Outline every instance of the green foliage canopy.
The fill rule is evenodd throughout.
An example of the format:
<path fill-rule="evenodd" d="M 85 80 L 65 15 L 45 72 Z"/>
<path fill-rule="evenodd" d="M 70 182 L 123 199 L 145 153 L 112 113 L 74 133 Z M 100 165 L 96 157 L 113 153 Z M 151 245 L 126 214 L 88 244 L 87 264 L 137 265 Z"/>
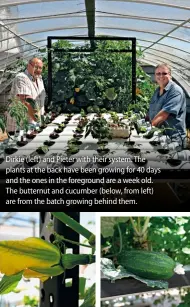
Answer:
<path fill-rule="evenodd" d="M 149 102 L 155 88 L 148 75 L 143 70 L 137 61 L 137 68 L 136 72 L 137 78 L 137 100 L 135 106 L 132 100 L 132 53 L 123 51 L 131 49 L 131 41 L 118 41 L 102 40 L 96 41 L 96 50 L 89 52 L 84 51 L 90 48 L 88 42 L 83 46 L 77 49 L 77 52 L 71 52 L 66 50 L 77 48 L 75 46 L 67 41 L 60 40 L 53 44 L 52 53 L 52 75 L 53 79 L 52 83 L 53 93 L 52 100 L 61 104 L 63 111 L 80 112 L 81 108 L 85 109 L 90 106 L 95 107 L 94 112 L 98 112 L 97 108 L 103 108 L 118 112 L 124 112 L 130 109 L 136 109 L 134 111 L 145 110 L 149 104 Z M 43 59 L 46 68 L 43 73 L 43 77 L 45 82 L 46 88 L 48 87 L 47 56 Z M 141 57 L 141 52 L 137 50 L 137 57 Z M 112 50 L 117 50 L 121 52 L 109 52 Z"/>

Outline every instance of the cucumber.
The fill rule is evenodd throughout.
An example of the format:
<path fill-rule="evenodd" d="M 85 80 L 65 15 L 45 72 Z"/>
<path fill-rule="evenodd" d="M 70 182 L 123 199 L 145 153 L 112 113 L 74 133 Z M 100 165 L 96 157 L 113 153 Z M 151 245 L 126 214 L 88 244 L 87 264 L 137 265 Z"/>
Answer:
<path fill-rule="evenodd" d="M 144 250 L 133 250 L 129 251 L 124 251 L 120 254 L 117 257 L 118 263 L 124 267 L 129 272 L 145 278 L 154 280 L 167 279 L 171 278 L 174 274 L 174 269 L 176 266 L 176 264 L 174 260 L 164 253 L 160 252 L 152 252 Z"/>

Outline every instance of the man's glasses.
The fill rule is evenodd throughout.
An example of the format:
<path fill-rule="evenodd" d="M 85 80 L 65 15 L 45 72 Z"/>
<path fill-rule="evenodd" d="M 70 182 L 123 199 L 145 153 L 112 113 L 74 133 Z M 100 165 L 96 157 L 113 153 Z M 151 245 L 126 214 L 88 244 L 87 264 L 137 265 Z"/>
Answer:
<path fill-rule="evenodd" d="M 155 74 L 157 75 L 155 76 L 162 76 L 160 75 L 164 76 L 168 74 L 167 72 L 161 72 L 163 73 L 160 72 Z"/>
<path fill-rule="evenodd" d="M 35 69 L 38 69 L 42 70 L 43 68 L 44 67 L 37 66 L 32 63 L 29 64 Z"/>

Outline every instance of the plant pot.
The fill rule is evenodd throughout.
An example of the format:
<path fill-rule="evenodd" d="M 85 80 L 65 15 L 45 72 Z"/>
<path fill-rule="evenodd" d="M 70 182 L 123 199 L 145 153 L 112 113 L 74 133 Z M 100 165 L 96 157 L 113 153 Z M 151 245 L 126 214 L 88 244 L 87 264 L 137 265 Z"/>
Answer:
<path fill-rule="evenodd" d="M 0 158 L 0 164 L 2 164 L 5 159 L 4 158 Z"/>
<path fill-rule="evenodd" d="M 47 153 L 43 153 L 45 152 L 40 148 L 39 147 L 36 151 L 38 154 L 43 155 Z M 49 150 L 49 149 L 48 148 L 48 150 Z"/>
<path fill-rule="evenodd" d="M 15 135 L 15 131 L 10 131 L 8 132 L 10 136 L 14 136 Z"/>
<path fill-rule="evenodd" d="M 35 130 L 33 131 L 37 134 L 42 132 L 43 131 L 43 127 L 42 129 L 40 126 L 38 130 Z"/>
<path fill-rule="evenodd" d="M 55 133 L 59 133 L 63 132 L 63 129 L 58 128 L 54 129 L 54 131 Z"/>
<path fill-rule="evenodd" d="M 150 145 L 154 146 L 158 146 L 162 143 L 159 141 L 150 141 L 150 143 L 149 141 Z"/>
<path fill-rule="evenodd" d="M 81 134 L 73 134 L 73 137 L 77 139 L 80 139 L 84 136 Z"/>
<path fill-rule="evenodd" d="M 148 131 L 140 131 L 141 134 L 143 134 L 147 132 Z"/>
<path fill-rule="evenodd" d="M 60 129 L 61 130 L 62 128 L 62 132 L 64 130 L 66 126 L 64 126 L 66 125 L 62 123 L 60 124 L 59 124 L 57 129 Z"/>
<path fill-rule="evenodd" d="M 34 139 L 36 137 L 37 133 L 34 131 L 29 134 L 26 134 L 26 137 L 29 139 Z"/>
<path fill-rule="evenodd" d="M 128 152 L 136 154 L 140 153 L 140 149 L 138 148 L 128 148 Z"/>
<path fill-rule="evenodd" d="M 72 158 L 72 160 L 69 160 L 69 157 L 68 160 L 69 161 L 65 161 L 61 162 L 64 166 L 70 166 L 74 164 L 77 160 L 76 158 Z"/>
<path fill-rule="evenodd" d="M 178 166 L 183 162 L 181 160 L 172 158 L 170 158 L 165 161 L 167 161 L 169 165 L 174 166 Z"/>
<path fill-rule="evenodd" d="M 77 128 L 84 131 L 84 129 L 83 129 L 85 125 L 81 124 L 82 125 L 77 125 Z"/>
<path fill-rule="evenodd" d="M 127 146 L 131 146 L 135 145 L 135 141 L 127 141 L 123 143 L 125 144 L 123 145 Z"/>
<path fill-rule="evenodd" d="M 44 129 L 48 126 L 45 124 L 40 126 L 41 129 Z"/>
<path fill-rule="evenodd" d="M 104 166 L 106 166 L 110 164 L 111 162 L 110 158 L 104 158 L 104 160 L 103 161 L 99 160 L 101 161 L 97 161 L 97 165 Z"/>
<path fill-rule="evenodd" d="M 49 146 L 49 147 L 55 144 L 55 142 L 54 141 L 50 141 L 48 140 L 44 142 L 44 145 Z"/>
<path fill-rule="evenodd" d="M 20 147 L 25 146 L 27 143 L 28 145 L 28 141 L 21 140 L 23 141 L 17 141 L 17 145 Z"/>
<path fill-rule="evenodd" d="M 79 133 L 80 134 L 84 132 L 84 129 L 78 128 L 77 127 L 75 132 Z"/>
<path fill-rule="evenodd" d="M 168 154 L 169 153 L 169 149 L 159 148 L 161 149 L 157 149 L 157 151 L 161 154 Z"/>
<path fill-rule="evenodd" d="M 104 155 L 108 153 L 109 153 L 110 149 L 107 148 L 103 149 L 98 148 L 97 151 L 99 154 Z"/>
<path fill-rule="evenodd" d="M 139 166 L 143 166 L 147 164 L 148 160 L 146 158 L 145 161 L 135 161 L 134 157 L 132 160 L 135 165 Z"/>
<path fill-rule="evenodd" d="M 69 142 L 78 146 L 82 144 L 82 142 L 76 139 L 77 140 L 73 140 L 72 142 Z"/>
<path fill-rule="evenodd" d="M 57 139 L 59 136 L 60 135 L 56 133 L 52 133 L 48 136 L 52 139 Z"/>
<path fill-rule="evenodd" d="M 4 150 L 7 155 L 9 155 L 13 154 L 18 151 L 18 149 L 13 147 L 9 148 L 7 148 Z"/>
<path fill-rule="evenodd" d="M 67 149 L 66 151 L 68 155 L 73 155 L 78 153 L 79 151 L 79 149 L 73 150 L 71 151 Z"/>
<path fill-rule="evenodd" d="M 98 140 L 97 145 L 107 145 L 108 143 L 108 141 L 105 141 L 101 140 L 103 141 L 99 141 Z"/>

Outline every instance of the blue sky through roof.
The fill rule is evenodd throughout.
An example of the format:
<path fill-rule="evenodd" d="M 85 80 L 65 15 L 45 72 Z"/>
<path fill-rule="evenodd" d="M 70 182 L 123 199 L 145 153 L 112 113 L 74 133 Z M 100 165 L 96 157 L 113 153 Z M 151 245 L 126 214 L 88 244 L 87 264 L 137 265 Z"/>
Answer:
<path fill-rule="evenodd" d="M 39 224 L 39 212 L 0 212 L 0 225 L 12 225 L 26 227 L 31 227 L 31 221 L 33 221 L 37 224 Z"/>

